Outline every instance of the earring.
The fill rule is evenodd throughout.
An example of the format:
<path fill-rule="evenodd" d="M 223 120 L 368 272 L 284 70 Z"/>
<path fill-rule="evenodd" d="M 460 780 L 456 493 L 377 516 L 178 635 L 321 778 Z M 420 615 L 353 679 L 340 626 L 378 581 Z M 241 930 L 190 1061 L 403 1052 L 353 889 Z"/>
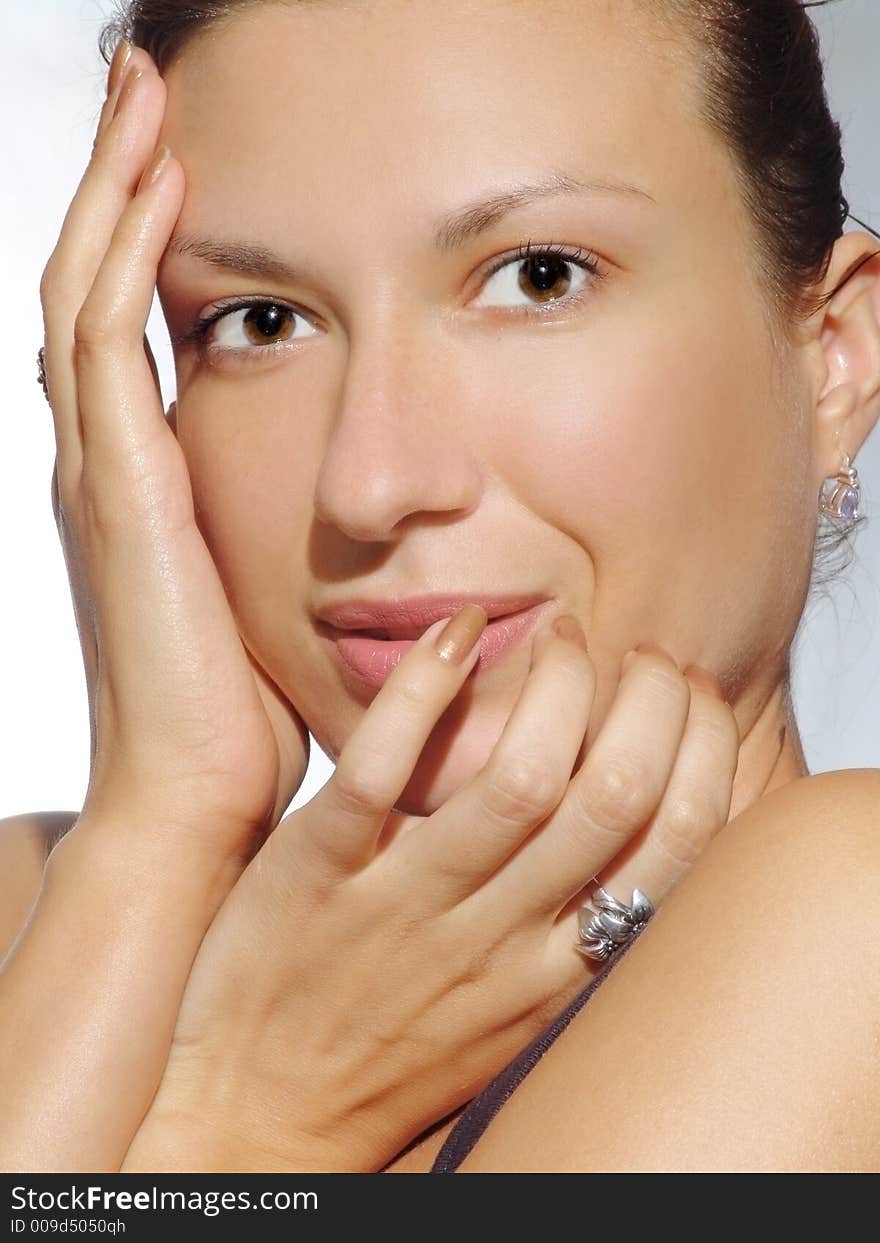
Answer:
<path fill-rule="evenodd" d="M 820 512 L 827 516 L 849 523 L 857 521 L 860 515 L 861 489 L 858 472 L 852 465 L 849 455 L 842 451 L 842 465 L 836 477 L 829 477 L 823 485 L 819 508 Z M 828 488 L 829 481 L 832 486 Z"/>

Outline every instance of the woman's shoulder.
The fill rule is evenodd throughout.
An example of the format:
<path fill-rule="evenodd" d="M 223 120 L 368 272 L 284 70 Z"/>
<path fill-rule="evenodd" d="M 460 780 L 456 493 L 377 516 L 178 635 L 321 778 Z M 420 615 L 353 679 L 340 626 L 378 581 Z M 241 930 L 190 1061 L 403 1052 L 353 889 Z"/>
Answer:
<path fill-rule="evenodd" d="M 829 797 L 842 800 L 845 805 L 851 808 L 856 817 L 867 811 L 869 819 L 877 808 L 877 800 L 880 795 L 880 767 L 862 767 L 821 772 L 801 777 L 780 788 L 774 794 L 788 794 L 789 798 L 810 800 L 816 797 L 820 802 Z M 760 814 L 771 795 L 756 803 L 753 810 Z M 858 820 L 854 827 L 859 830 L 862 824 Z"/>
<path fill-rule="evenodd" d="M 780 1170 L 795 1171 L 875 1170 L 880 1143 L 880 1071 L 876 1053 L 880 961 L 880 769 L 847 769 L 799 778 L 765 796 L 722 829 L 596 993 L 519 1086 L 459 1168 L 468 1171 Z"/>
<path fill-rule="evenodd" d="M 796 846 L 798 857 L 809 840 L 826 852 L 835 845 L 834 839 L 829 840 L 828 829 L 833 822 L 843 849 L 851 840 L 867 849 L 870 858 L 880 867 L 880 838 L 876 833 L 878 809 L 880 805 L 880 768 L 853 768 L 823 772 L 800 777 L 766 795 L 728 825 L 719 840 L 727 840 L 727 830 L 746 830 L 735 834 L 745 851 L 753 847 L 760 852 L 771 848 L 774 839 Z M 842 848 L 837 864 L 844 869 L 852 859 Z"/>
<path fill-rule="evenodd" d="M 38 894 L 46 861 L 53 846 L 68 830 L 76 820 L 78 812 L 33 812 L 0 819 L 0 962 L 16 939 Z"/>

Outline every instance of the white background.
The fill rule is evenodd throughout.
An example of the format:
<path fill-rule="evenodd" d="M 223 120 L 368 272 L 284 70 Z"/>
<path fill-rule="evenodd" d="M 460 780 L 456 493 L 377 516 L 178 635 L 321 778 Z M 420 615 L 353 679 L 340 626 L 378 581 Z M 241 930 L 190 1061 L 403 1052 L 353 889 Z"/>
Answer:
<path fill-rule="evenodd" d="M 64 563 L 51 510 L 50 483 L 55 452 L 51 416 L 36 382 L 35 354 L 43 338 L 38 284 L 68 205 L 88 160 L 105 87 L 106 67 L 97 52 L 98 31 L 111 6 L 107 0 L 0 0 L 3 36 L 0 48 L 0 109 L 4 161 L 0 177 L 0 330 L 5 392 L 0 479 L 0 817 L 24 811 L 80 808 L 88 780 L 89 733 L 85 684 Z M 876 637 L 880 575 L 880 431 L 857 458 L 869 522 L 856 542 L 857 559 L 827 599 L 816 597 L 801 628 L 793 657 L 793 693 L 809 768 L 813 772 L 852 767 L 880 767 L 880 642 Z M 876 136 L 880 114 L 880 5 L 877 0 L 844 0 L 814 15 L 822 36 L 833 112 L 844 127 L 848 172 L 845 188 L 853 213 L 880 229 L 880 185 Z M 173 398 L 173 367 L 157 303 L 148 330 L 160 367 L 166 404 Z M 294 806 L 306 801 L 330 774 L 329 761 L 313 743 L 311 768 Z"/>

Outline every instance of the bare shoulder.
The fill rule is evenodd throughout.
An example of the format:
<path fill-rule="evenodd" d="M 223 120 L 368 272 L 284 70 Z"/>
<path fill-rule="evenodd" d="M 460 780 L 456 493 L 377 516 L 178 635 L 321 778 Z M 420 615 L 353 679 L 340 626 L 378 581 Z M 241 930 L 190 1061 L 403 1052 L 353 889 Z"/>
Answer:
<path fill-rule="evenodd" d="M 33 812 L 0 820 L 0 962 L 15 940 L 28 915 L 39 890 L 46 860 L 53 847 L 75 822 L 78 812 Z"/>
<path fill-rule="evenodd" d="M 756 823 L 766 814 L 771 800 L 780 797 L 783 801 L 808 809 L 811 805 L 821 812 L 818 816 L 807 821 L 807 827 L 822 830 L 823 814 L 830 807 L 835 818 L 840 818 L 840 812 L 852 814 L 852 831 L 861 836 L 876 822 L 876 815 L 880 798 L 880 768 L 852 768 L 814 774 L 794 781 L 765 797 L 751 809 Z M 796 831 L 797 825 L 786 818 L 781 824 Z"/>
<path fill-rule="evenodd" d="M 726 826 L 668 898 L 636 943 L 509 1099 L 460 1168 L 465 1171 L 876 1171 L 880 1149 L 880 1066 L 876 1047 L 880 982 L 880 769 L 850 769 L 803 777 L 770 793 Z"/>
<path fill-rule="evenodd" d="M 775 848 L 792 847 L 791 867 L 801 866 L 809 860 L 818 861 L 812 851 L 821 852 L 821 863 L 843 873 L 857 863 L 874 869 L 873 880 L 877 881 L 880 870 L 880 836 L 877 831 L 880 806 L 880 768 L 857 768 L 824 772 L 797 779 L 767 795 L 740 817 L 730 823 L 717 840 L 728 845 L 732 837 L 749 856 L 755 851 L 757 864 L 763 866 L 765 852 Z"/>

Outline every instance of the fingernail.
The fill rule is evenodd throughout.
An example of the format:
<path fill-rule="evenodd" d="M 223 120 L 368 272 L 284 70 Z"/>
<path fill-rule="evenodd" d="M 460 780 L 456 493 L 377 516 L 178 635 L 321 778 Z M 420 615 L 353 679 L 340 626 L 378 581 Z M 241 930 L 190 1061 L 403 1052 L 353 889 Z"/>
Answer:
<path fill-rule="evenodd" d="M 119 82 L 132 53 L 132 44 L 124 40 L 117 45 L 109 67 L 107 86 L 107 96 L 111 95 Z"/>
<path fill-rule="evenodd" d="M 629 669 L 639 654 L 652 654 L 670 659 L 668 652 L 657 644 L 649 641 L 645 641 L 636 645 L 624 658 L 622 665 L 622 671 L 625 672 Z"/>
<path fill-rule="evenodd" d="M 140 193 L 154 184 L 161 177 L 171 152 L 170 147 L 164 144 L 158 148 L 153 160 L 142 176 L 136 193 Z"/>
<path fill-rule="evenodd" d="M 685 677 L 699 688 L 716 696 L 720 701 L 724 699 L 723 690 L 720 681 L 715 674 L 696 665 L 690 665 L 683 671 Z"/>
<path fill-rule="evenodd" d="M 461 664 L 473 649 L 484 630 L 488 620 L 487 612 L 481 607 L 473 604 L 467 604 L 449 620 L 434 642 L 435 650 L 440 657 L 452 664 Z"/>
<path fill-rule="evenodd" d="M 144 71 L 132 65 L 129 69 L 124 79 L 116 104 L 114 111 L 114 119 L 122 113 L 135 90 L 138 82 L 142 77 Z"/>
<path fill-rule="evenodd" d="M 560 637 L 573 643 L 584 651 L 588 650 L 584 631 L 576 619 L 570 615 L 562 615 L 553 622 L 553 631 Z"/>

